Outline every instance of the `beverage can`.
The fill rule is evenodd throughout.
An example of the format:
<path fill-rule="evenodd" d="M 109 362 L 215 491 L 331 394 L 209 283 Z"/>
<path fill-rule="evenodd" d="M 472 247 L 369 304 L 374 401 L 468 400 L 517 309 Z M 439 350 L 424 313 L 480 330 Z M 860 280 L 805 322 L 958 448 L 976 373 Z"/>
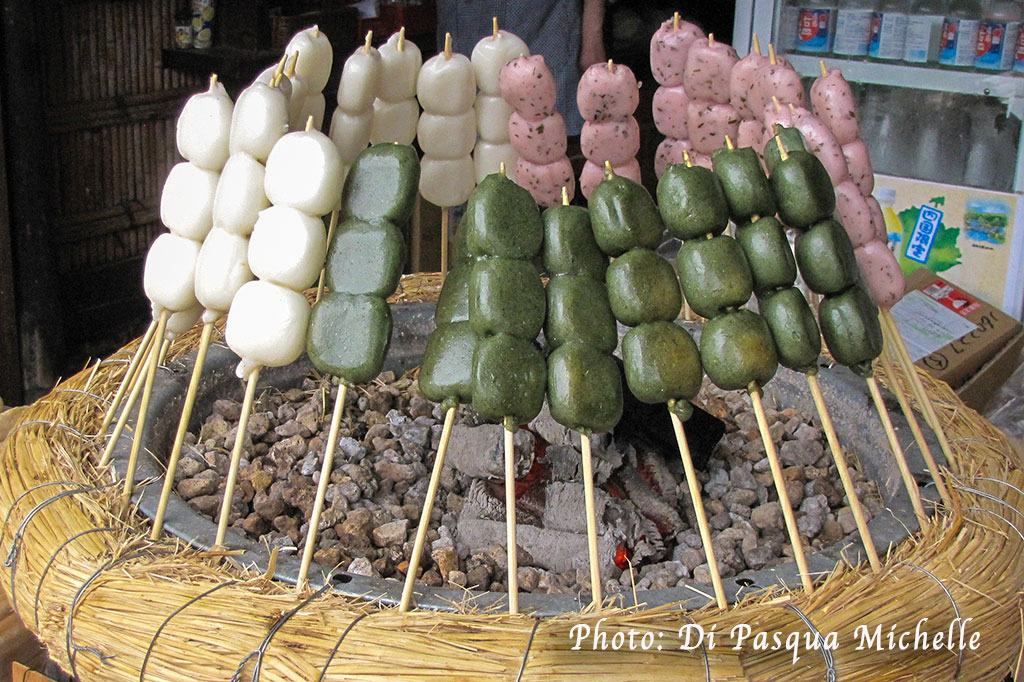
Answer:
<path fill-rule="evenodd" d="M 1014 60 L 1013 71 L 1024 72 L 1024 30 L 1018 32 Z"/>
<path fill-rule="evenodd" d="M 975 67 L 993 70 L 1006 70 L 1010 69 L 1015 58 L 1016 48 L 1020 31 L 1020 23 L 994 20 L 987 20 L 980 23 L 976 45 Z"/>
<path fill-rule="evenodd" d="M 192 0 L 191 4 L 192 8 L 192 20 L 194 39 L 194 47 L 199 48 L 208 48 L 212 45 L 213 37 L 214 5 L 214 0 Z"/>
<path fill-rule="evenodd" d="M 833 51 L 836 55 L 857 56 L 866 56 L 868 52 L 872 29 L 873 10 L 867 9 L 839 9 L 836 21 Z"/>
<path fill-rule="evenodd" d="M 976 20 L 947 17 L 944 21 L 939 53 L 939 63 L 948 66 L 970 67 L 974 65 L 980 21 Z"/>
<path fill-rule="evenodd" d="M 798 16 L 797 32 L 795 39 L 795 50 L 800 52 L 817 53 L 827 53 L 831 50 L 832 34 L 832 21 L 834 10 L 830 9 L 816 9 L 800 8 Z"/>
<path fill-rule="evenodd" d="M 907 24 L 907 14 L 895 12 L 875 12 L 872 21 L 872 33 L 869 48 L 869 56 L 879 59 L 894 60 L 902 58 L 904 50 Z"/>
<path fill-rule="evenodd" d="M 933 62 L 937 60 L 939 43 L 944 18 L 940 15 L 916 15 L 908 17 L 904 55 L 904 60 L 913 63 L 922 63 Z"/>

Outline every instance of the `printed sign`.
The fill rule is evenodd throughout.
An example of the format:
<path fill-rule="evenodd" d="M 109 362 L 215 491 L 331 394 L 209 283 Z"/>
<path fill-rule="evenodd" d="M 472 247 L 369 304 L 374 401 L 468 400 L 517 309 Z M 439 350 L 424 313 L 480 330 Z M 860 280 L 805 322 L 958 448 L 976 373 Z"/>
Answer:
<path fill-rule="evenodd" d="M 943 212 L 931 206 L 922 206 L 920 210 L 916 224 L 910 239 L 907 244 L 905 253 L 906 257 L 924 265 L 927 262 L 941 223 Z"/>

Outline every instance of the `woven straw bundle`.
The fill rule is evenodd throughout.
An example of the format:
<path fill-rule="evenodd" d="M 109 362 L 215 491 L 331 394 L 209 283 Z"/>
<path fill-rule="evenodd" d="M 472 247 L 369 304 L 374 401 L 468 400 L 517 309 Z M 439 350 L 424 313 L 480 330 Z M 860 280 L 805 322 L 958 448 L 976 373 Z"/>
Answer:
<path fill-rule="evenodd" d="M 469 611 L 403 613 L 329 592 L 295 593 L 294 588 L 242 570 L 226 556 L 200 552 L 172 540 L 149 542 L 149 521 L 135 514 L 124 521 L 115 518 L 119 494 L 107 471 L 95 469 L 96 434 L 109 398 L 123 375 L 130 346 L 65 381 L 22 413 L 0 451 L 1 552 L 7 559 L 0 578 L 21 619 L 47 644 L 52 658 L 83 681 L 189 682 L 240 679 L 269 682 L 367 680 L 663 680 L 1000 680 L 1018 667 L 1024 628 L 1024 534 L 1024 479 L 1020 454 L 1000 432 L 960 402 L 947 386 L 923 377 L 951 441 L 954 457 L 948 472 L 954 501 L 912 538 L 888 550 L 881 573 L 872 573 L 867 565 L 840 568 L 820 580 L 814 595 L 778 590 L 752 595 L 723 613 L 712 607 L 686 613 L 675 606 L 603 611 L 600 616 L 586 612 L 548 619 Z M 956 617 L 970 618 L 966 634 L 979 633 L 977 649 L 932 651 L 890 650 L 886 644 L 858 649 L 857 626 L 910 634 L 924 617 L 929 632 L 944 631 Z M 616 632 L 634 631 L 637 644 L 646 632 L 657 645 L 649 650 L 601 650 L 590 637 L 573 651 L 581 623 L 605 633 L 610 648 Z M 752 635 L 735 648 L 742 627 L 801 639 L 796 663 L 792 650 L 757 648 Z M 714 644 L 679 651 L 679 628 L 695 624 L 715 633 Z M 407 277 L 400 295 L 404 301 L 435 297 L 440 281 Z M 816 633 L 834 633 L 839 647 L 825 654 L 802 645 Z M 172 356 L 190 351 L 199 341 L 195 330 L 174 342 Z M 905 382 L 904 376 L 889 376 L 886 383 Z"/>

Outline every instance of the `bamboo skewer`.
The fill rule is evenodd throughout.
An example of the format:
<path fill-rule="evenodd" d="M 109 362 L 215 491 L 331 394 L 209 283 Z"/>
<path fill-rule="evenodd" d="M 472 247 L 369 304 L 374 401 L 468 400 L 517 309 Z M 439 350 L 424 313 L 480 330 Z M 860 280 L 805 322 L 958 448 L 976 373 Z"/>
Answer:
<path fill-rule="evenodd" d="M 723 610 L 728 607 L 721 575 L 713 549 L 711 533 L 701 495 L 700 484 L 698 480 L 681 418 L 669 409 L 677 443 L 684 469 L 685 476 L 696 516 L 699 532 L 703 543 L 718 607 Z"/>
<path fill-rule="evenodd" d="M 412 554 L 410 558 L 399 608 L 403 612 L 408 611 L 411 605 L 414 584 L 419 566 L 432 511 L 437 492 L 445 458 L 451 434 L 456 409 L 454 406 L 447 409 L 439 445 L 437 452 L 417 530 Z"/>
<path fill-rule="evenodd" d="M 134 477 L 143 438 L 148 409 L 158 362 L 158 357 L 155 352 L 151 352 L 147 362 L 145 380 L 142 395 L 142 399 L 133 436 L 133 440 L 128 463 L 126 469 L 121 502 L 118 514 L 122 519 L 130 506 L 132 493 L 134 489 Z M 163 309 L 159 315 L 155 338 L 161 338 L 164 334 L 169 313 L 168 309 Z M 110 443 L 116 443 L 113 439 Z"/>
<path fill-rule="evenodd" d="M 440 271 L 443 283 L 448 270 L 449 254 L 449 239 L 450 207 L 443 207 L 441 210 L 441 236 L 440 259 Z"/>
<path fill-rule="evenodd" d="M 896 396 L 901 409 L 909 425 L 941 498 L 944 504 L 950 506 L 952 502 L 949 492 L 941 475 L 930 448 L 927 443 L 913 409 L 913 407 L 902 388 L 895 382 L 895 366 L 890 355 L 897 358 L 899 354 L 894 345 L 891 335 L 883 325 L 884 339 L 887 347 L 880 357 L 882 366 L 886 374 L 890 378 L 892 391 Z"/>
<path fill-rule="evenodd" d="M 514 431 L 506 424 L 504 430 L 504 446 L 506 522 L 509 614 L 518 614 L 518 579 L 517 575 L 518 565 L 516 533 L 516 514 L 515 473 L 514 460 L 515 456 L 514 443 Z"/>
<path fill-rule="evenodd" d="M 917 485 L 911 473 L 901 446 L 899 442 L 884 402 L 876 380 L 873 376 L 866 379 L 875 407 L 886 433 L 888 439 L 913 507 L 915 514 L 922 529 L 927 521 L 927 517 L 924 510 Z"/>
<path fill-rule="evenodd" d="M 124 406 L 107 441 L 106 445 L 98 463 L 100 467 L 106 466 L 109 462 L 113 452 L 140 395 L 144 387 L 145 368 L 150 364 L 151 359 L 156 360 L 159 352 L 154 338 L 149 345 L 144 360 L 144 366 L 137 373 L 129 394 L 125 401 Z"/>
<path fill-rule="evenodd" d="M 296 586 L 300 593 L 308 587 L 308 574 L 316 545 L 320 517 L 322 513 L 327 489 L 333 469 L 333 458 L 336 447 L 347 394 L 347 385 L 343 382 L 339 382 L 337 395 L 331 421 L 312 513 L 309 521 L 309 525 Z"/>
<path fill-rule="evenodd" d="M 758 36 L 755 31 L 752 35 L 752 45 L 753 49 L 756 53 L 760 55 L 761 51 L 761 47 Z"/>
<path fill-rule="evenodd" d="M 591 443 L 590 435 L 580 432 L 585 500 L 585 507 L 592 596 L 592 601 L 596 611 L 600 613 L 603 603 L 603 587 L 601 581 L 598 546 L 597 521 L 595 507 L 595 498 Z"/>
<path fill-rule="evenodd" d="M 837 435 L 817 379 L 816 374 L 807 374 L 807 381 L 839 475 L 856 523 L 857 528 L 869 560 L 872 570 L 877 573 L 882 569 L 879 557 L 868 527 L 862 504 L 856 494 L 854 486 L 849 474 L 848 464 L 840 446 Z"/>
<path fill-rule="evenodd" d="M 150 537 L 154 541 L 158 540 L 162 530 L 168 502 L 174 486 L 174 479 L 183 443 L 194 405 L 207 353 L 214 331 L 214 322 L 208 322 L 204 324 L 190 381 L 179 421 L 178 427 L 168 460 L 161 494 Z"/>
<path fill-rule="evenodd" d="M 948 463 L 954 461 L 952 451 L 947 437 L 929 396 L 923 385 L 890 310 L 881 310 L 881 317 L 883 326 L 889 329 L 891 341 L 902 361 L 902 365 L 911 387 L 913 393 L 926 420 L 938 439 L 940 447 Z M 948 500 L 948 489 L 942 499 Z M 938 469 L 934 468 L 934 475 L 938 475 Z M 946 488 L 942 485 L 940 492 Z"/>
<path fill-rule="evenodd" d="M 330 220 L 328 229 L 327 240 L 328 249 L 333 239 L 339 220 L 339 211 L 336 209 L 331 212 Z M 326 265 L 321 270 L 318 282 L 314 304 L 318 302 L 322 297 L 325 285 Z"/>
<path fill-rule="evenodd" d="M 130 363 L 127 371 L 110 404 L 97 434 L 102 435 L 112 422 L 118 406 L 135 379 L 138 371 L 143 361 L 148 354 L 148 350 L 156 331 L 157 321 L 155 318 L 147 329 Z"/>
<path fill-rule="evenodd" d="M 413 272 L 417 273 L 422 270 L 421 255 L 422 229 L 422 197 L 418 194 L 415 200 L 411 222 L 410 251 L 409 259 L 411 268 Z"/>
<path fill-rule="evenodd" d="M 161 344 L 157 362 L 156 365 L 159 366 L 163 366 L 165 362 L 168 351 L 171 344 L 171 339 L 164 338 Z"/>
<path fill-rule="evenodd" d="M 232 450 L 228 475 L 225 483 L 224 496 L 221 507 L 215 543 L 214 548 L 224 548 L 224 541 L 228 526 L 233 498 L 233 494 L 237 479 L 240 461 L 249 418 L 261 369 L 257 367 L 252 372 L 248 378 L 234 445 Z"/>
<path fill-rule="evenodd" d="M 804 589 L 809 594 L 813 593 L 814 588 L 806 558 L 793 511 L 783 477 L 781 463 L 770 432 L 761 397 L 761 389 L 753 383 L 748 389 L 764 445 L 769 461 L 773 479 L 775 484 L 794 555 Z"/>

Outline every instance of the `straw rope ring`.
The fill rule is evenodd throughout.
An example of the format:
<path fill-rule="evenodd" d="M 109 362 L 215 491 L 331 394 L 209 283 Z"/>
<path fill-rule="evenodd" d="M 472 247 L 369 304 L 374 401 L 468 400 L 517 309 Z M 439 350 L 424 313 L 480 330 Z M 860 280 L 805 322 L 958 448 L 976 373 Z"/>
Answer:
<path fill-rule="evenodd" d="M 800 681 L 808 678 L 808 668 L 793 665 L 790 651 L 755 651 L 749 640 L 737 649 L 729 633 L 738 624 L 753 623 L 766 632 L 793 631 L 795 612 L 812 615 L 802 625 L 822 638 L 836 632 L 840 642 L 827 669 L 834 679 L 868 679 L 879 682 L 912 679 L 1003 679 L 1021 654 L 1019 596 L 1024 590 L 1024 535 L 1021 531 L 1022 456 L 1002 433 L 961 403 L 949 387 L 919 374 L 955 447 L 946 467 L 952 481 L 997 480 L 983 488 L 953 485 L 950 511 L 931 516 L 911 538 L 889 548 L 883 560 L 889 569 L 904 562 L 913 570 L 872 572 L 866 564 L 841 564 L 818 581 L 812 597 L 795 587 L 781 596 L 776 587 L 752 588 L 725 611 L 709 606 L 684 613 L 678 604 L 602 611 L 608 630 L 651 632 L 668 643 L 685 623 L 718 633 L 713 650 L 632 651 L 620 656 L 586 646 L 572 651 L 571 627 L 594 622 L 589 611 L 544 619 L 475 610 L 468 604 L 453 604 L 450 612 L 415 610 L 409 612 L 326 590 L 298 596 L 291 585 L 264 578 L 222 553 L 199 551 L 180 542 L 155 546 L 148 541 L 149 521 L 134 513 L 113 524 L 118 495 L 77 492 L 111 485 L 108 471 L 94 468 L 95 445 L 80 434 L 96 432 L 106 410 L 94 396 L 112 395 L 127 363 L 120 356 L 83 370 L 19 413 L 0 449 L 0 556 L 10 556 L 14 579 L 0 581 L 13 603 L 35 600 L 32 626 L 59 665 L 84 682 L 187 682 L 229 679 L 246 656 L 257 658 L 253 678 L 263 682 L 319 681 L 369 682 L 383 679 L 471 681 L 489 679 L 553 682 L 585 676 L 588 682 L 634 680 L 641 668 L 648 679 L 687 679 Z M 962 666 L 947 655 L 923 655 L 914 651 L 857 649 L 851 636 L 858 627 L 882 623 L 906 632 L 921 618 L 949 621 L 950 603 L 957 614 L 969 614 L 983 644 Z M 198 346 L 198 328 L 177 337 L 168 352 L 169 363 Z M 1013 531 L 958 514 L 959 509 L 1001 518 Z M 403 294 L 412 299 L 419 283 L 427 291 L 431 282 L 403 282 Z M 949 602 L 935 595 L 935 582 L 944 588 Z M 887 385 L 907 380 L 878 374 Z M 779 609 L 782 599 L 794 608 Z"/>

